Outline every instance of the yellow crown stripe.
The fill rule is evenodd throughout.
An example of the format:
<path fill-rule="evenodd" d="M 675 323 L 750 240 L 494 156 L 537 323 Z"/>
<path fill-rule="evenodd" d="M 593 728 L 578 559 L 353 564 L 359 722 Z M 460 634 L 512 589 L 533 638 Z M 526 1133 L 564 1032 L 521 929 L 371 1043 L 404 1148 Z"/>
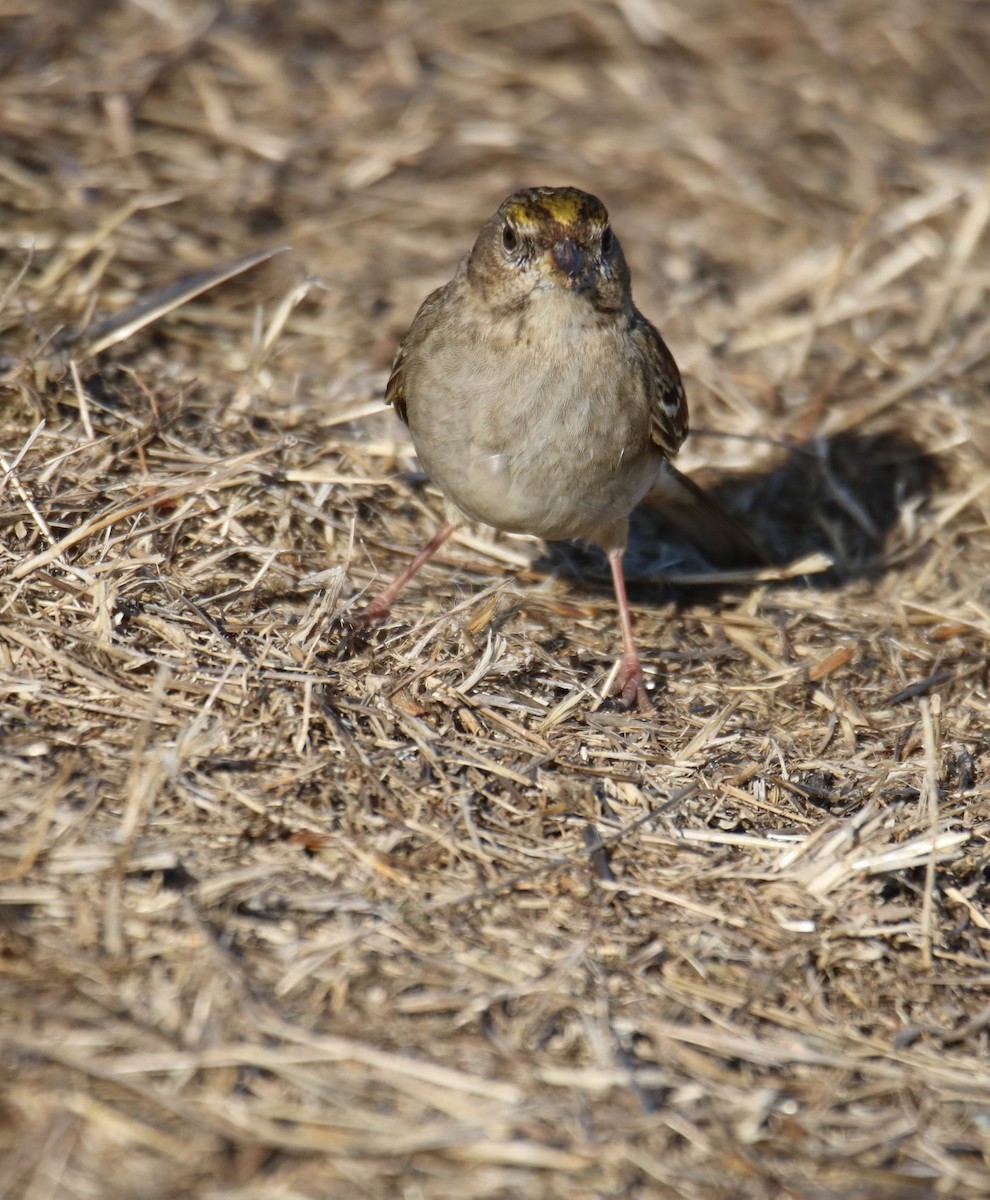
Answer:
<path fill-rule="evenodd" d="M 534 195 L 520 200 L 509 206 L 506 215 L 519 226 L 537 226 L 544 222 L 548 216 L 562 226 L 570 226 L 580 223 L 592 222 L 605 224 L 608 216 L 600 204 L 591 202 L 592 198 L 580 192 L 562 190 Z"/>

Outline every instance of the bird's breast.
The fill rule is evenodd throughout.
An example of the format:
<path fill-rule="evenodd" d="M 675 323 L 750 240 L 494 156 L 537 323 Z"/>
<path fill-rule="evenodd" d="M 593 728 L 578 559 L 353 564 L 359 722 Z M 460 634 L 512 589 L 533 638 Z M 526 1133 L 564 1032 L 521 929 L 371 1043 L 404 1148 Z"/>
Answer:
<path fill-rule="evenodd" d="M 582 538 L 602 543 L 648 490 L 661 463 L 649 434 L 649 407 L 640 371 L 616 321 L 600 321 L 588 305 L 575 305 L 570 296 L 555 317 L 544 308 L 541 316 L 507 317 L 467 338 L 438 338 L 422 347 L 415 363 L 407 365 L 405 384 L 411 433 L 422 464 L 437 486 L 469 517 L 510 532 L 527 533 L 549 539 Z"/>

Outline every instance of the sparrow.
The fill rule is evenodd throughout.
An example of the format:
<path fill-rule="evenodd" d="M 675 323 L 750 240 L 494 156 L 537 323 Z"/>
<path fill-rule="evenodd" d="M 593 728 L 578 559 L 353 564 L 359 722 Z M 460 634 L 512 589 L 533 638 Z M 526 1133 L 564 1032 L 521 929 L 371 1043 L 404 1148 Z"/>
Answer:
<path fill-rule="evenodd" d="M 613 678 L 613 691 L 623 706 L 651 710 L 633 630 L 623 570 L 631 509 L 649 496 L 672 527 L 687 536 L 717 565 L 759 562 L 759 551 L 740 525 L 671 464 L 688 433 L 688 402 L 676 362 L 657 330 L 633 303 L 629 268 L 603 202 L 585 191 L 566 186 L 529 188 L 510 195 L 485 224 L 450 282 L 430 294 L 420 307 L 396 354 L 384 397 L 408 428 L 420 463 L 447 501 L 447 519 L 409 565 L 354 619 L 363 623 L 385 619 L 400 591 L 462 521 L 481 521 L 501 530 L 553 540 L 576 539 L 601 546 L 607 554 L 619 613 L 623 649 Z"/>

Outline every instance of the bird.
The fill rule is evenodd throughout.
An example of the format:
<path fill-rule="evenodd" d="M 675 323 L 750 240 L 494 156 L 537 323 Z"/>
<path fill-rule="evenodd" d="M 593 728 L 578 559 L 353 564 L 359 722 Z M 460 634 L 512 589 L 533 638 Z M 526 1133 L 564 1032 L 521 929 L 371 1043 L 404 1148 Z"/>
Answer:
<path fill-rule="evenodd" d="M 352 620 L 360 626 L 385 619 L 402 588 L 464 520 L 483 522 L 505 532 L 532 535 L 550 541 L 573 539 L 600 546 L 607 554 L 619 615 L 623 647 L 612 680 L 612 692 L 623 707 L 652 710 L 632 623 L 623 569 L 631 510 L 647 496 L 659 506 L 670 527 L 686 535 L 717 565 L 759 562 L 760 552 L 741 525 L 671 464 L 689 430 L 687 398 L 676 362 L 655 326 L 634 306 L 629 269 L 604 203 L 594 195 L 572 186 L 541 186 L 516 191 L 505 199 L 483 227 L 450 281 L 424 299 L 397 351 L 384 397 L 407 426 L 421 466 L 446 499 L 446 520 L 402 572 Z"/>

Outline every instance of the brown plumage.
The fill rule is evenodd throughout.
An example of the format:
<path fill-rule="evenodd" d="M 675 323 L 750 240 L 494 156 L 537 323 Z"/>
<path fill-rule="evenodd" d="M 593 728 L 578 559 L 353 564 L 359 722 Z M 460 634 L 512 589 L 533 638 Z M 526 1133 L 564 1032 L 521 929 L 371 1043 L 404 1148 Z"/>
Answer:
<path fill-rule="evenodd" d="M 622 624 L 624 651 L 617 668 L 616 689 L 625 703 L 648 704 L 632 630 L 621 565 L 631 509 L 649 494 L 670 511 L 672 524 L 718 561 L 752 557 L 753 545 L 736 523 L 669 463 L 688 433 L 687 401 L 675 361 L 656 329 L 634 306 L 627 264 L 602 202 L 577 188 L 532 188 L 509 196 L 485 225 L 451 281 L 425 299 L 396 355 L 385 398 L 409 427 L 421 464 L 448 500 L 448 522 L 405 572 L 358 617 L 369 621 L 386 615 L 399 590 L 464 516 L 507 531 L 554 539 L 576 538 L 601 545 L 609 555 Z"/>

